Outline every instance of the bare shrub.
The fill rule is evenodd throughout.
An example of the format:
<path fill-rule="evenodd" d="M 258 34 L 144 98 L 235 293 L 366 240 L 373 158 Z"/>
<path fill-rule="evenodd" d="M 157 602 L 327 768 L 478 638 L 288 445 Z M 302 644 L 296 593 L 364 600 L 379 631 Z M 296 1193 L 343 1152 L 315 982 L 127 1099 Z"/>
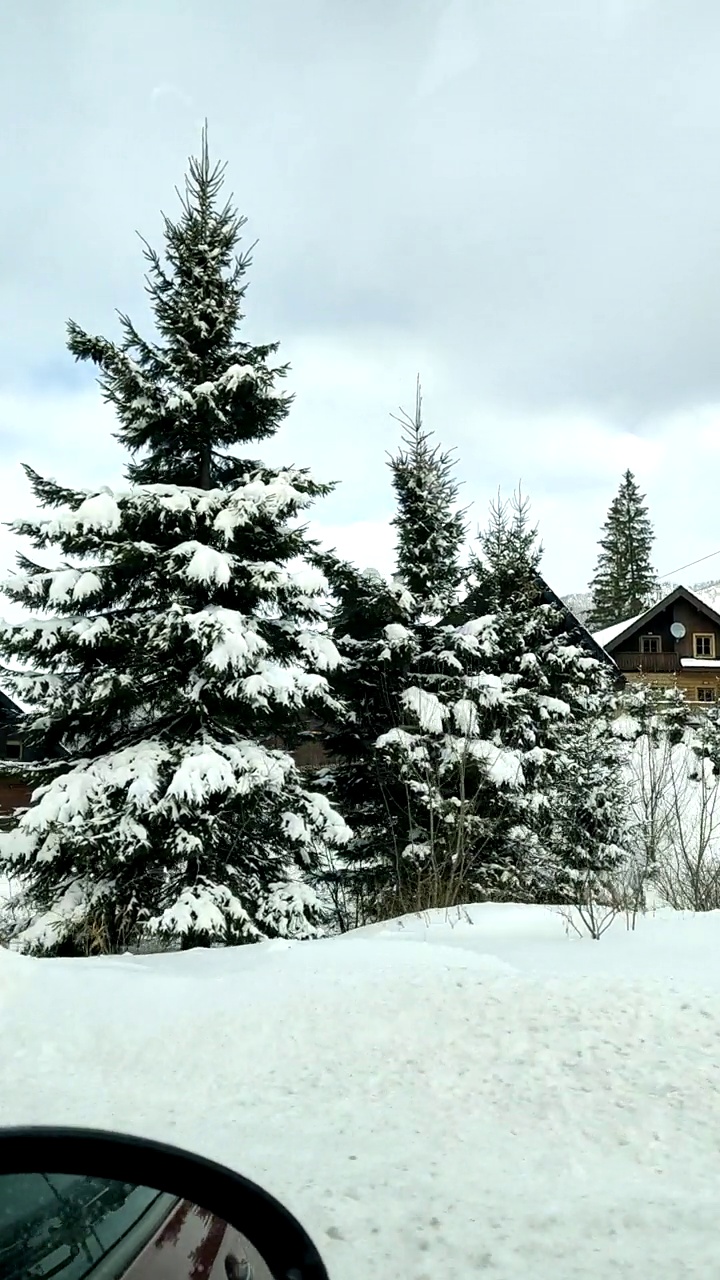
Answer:
<path fill-rule="evenodd" d="M 0 946 L 11 947 L 13 939 L 26 922 L 26 912 L 21 908 L 20 883 L 8 876 L 1 876 L 0 881 Z"/>
<path fill-rule="evenodd" d="M 663 899 L 672 907 L 679 910 L 706 911 L 720 909 L 720 779 L 711 761 L 706 758 L 693 763 L 677 761 L 670 772 L 668 797 L 671 817 L 666 845 L 658 860 L 653 879 Z"/>
<path fill-rule="evenodd" d="M 573 885 L 572 901 L 560 908 L 559 913 L 573 931 L 579 936 L 587 935 L 594 940 L 599 940 L 623 911 L 612 888 L 599 882 L 595 875 L 577 876 Z"/>
<path fill-rule="evenodd" d="M 678 743 L 662 733 L 640 736 L 629 751 L 630 809 L 633 856 L 628 871 L 638 909 L 642 909 L 647 891 L 653 887 L 663 902 L 677 910 L 704 911 L 720 909 L 720 779 L 714 759 L 716 726 L 709 717 L 688 730 Z"/>

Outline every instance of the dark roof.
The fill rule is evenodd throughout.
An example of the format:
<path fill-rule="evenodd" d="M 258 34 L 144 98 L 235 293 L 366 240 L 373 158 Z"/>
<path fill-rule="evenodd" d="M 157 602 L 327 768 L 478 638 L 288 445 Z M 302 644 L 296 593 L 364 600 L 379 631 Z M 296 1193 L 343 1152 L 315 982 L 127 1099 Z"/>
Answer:
<path fill-rule="evenodd" d="M 607 667 L 611 668 L 614 674 L 619 674 L 616 663 L 608 651 L 596 641 L 594 637 L 584 625 L 577 618 L 568 606 L 547 583 L 539 572 L 537 575 L 543 601 L 558 609 L 565 616 L 569 629 L 577 632 L 578 640 L 590 653 Z"/>
<path fill-rule="evenodd" d="M 17 704 L 6 694 L 0 689 L 0 719 L 4 713 L 13 717 L 17 717 L 22 716 L 23 712 L 21 707 Z"/>
<path fill-rule="evenodd" d="M 699 612 L 705 616 L 720 628 L 720 615 L 710 606 L 705 603 L 691 591 L 683 586 L 679 586 L 637 618 L 629 622 L 627 626 L 607 643 L 606 650 L 609 653 L 623 641 L 645 626 L 654 618 L 677 600 L 682 598 Z"/>
<path fill-rule="evenodd" d="M 11 697 L 0 690 L 0 760 L 9 740 L 15 738 L 16 733 L 23 743 L 23 769 L 32 764 L 37 764 L 48 760 L 60 760 L 67 759 L 69 752 L 61 745 L 50 751 L 41 752 L 37 745 L 26 738 L 21 724 L 18 730 L 14 729 L 15 724 L 23 719 L 25 712 Z"/>

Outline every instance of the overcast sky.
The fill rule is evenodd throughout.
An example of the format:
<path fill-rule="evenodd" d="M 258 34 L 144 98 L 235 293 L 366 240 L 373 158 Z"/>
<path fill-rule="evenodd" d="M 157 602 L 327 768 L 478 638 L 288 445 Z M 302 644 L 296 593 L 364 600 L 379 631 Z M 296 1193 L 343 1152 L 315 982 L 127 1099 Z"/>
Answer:
<path fill-rule="evenodd" d="M 244 335 L 251 341 L 280 341 L 297 399 L 289 420 L 266 454 L 270 462 L 295 463 L 342 483 L 314 514 L 327 539 L 360 563 L 390 569 L 392 501 L 385 459 L 400 430 L 389 414 L 413 403 L 416 372 L 423 381 L 426 425 L 458 453 L 464 498 L 480 523 L 498 486 L 508 495 L 520 479 L 541 528 L 547 577 L 559 592 L 583 589 L 594 568 L 600 525 L 628 465 L 646 493 L 657 534 L 656 567 L 662 575 L 720 548 L 720 4 L 715 0 L 382 0 L 46 0 L 3 6 L 0 22 L 0 306 L 0 489 L 4 520 L 29 508 L 20 462 L 79 486 L 116 482 L 123 466 L 109 417 L 85 368 L 75 367 L 63 344 L 66 318 L 114 338 L 117 309 L 144 317 L 143 264 L 136 229 L 160 247 L 160 210 L 176 213 L 175 191 L 208 116 L 212 155 L 228 161 L 228 180 L 255 248 Z M 720 555 L 681 575 L 687 582 L 720 575 Z M 2 567 L 12 562 L 12 541 L 0 537 Z"/>

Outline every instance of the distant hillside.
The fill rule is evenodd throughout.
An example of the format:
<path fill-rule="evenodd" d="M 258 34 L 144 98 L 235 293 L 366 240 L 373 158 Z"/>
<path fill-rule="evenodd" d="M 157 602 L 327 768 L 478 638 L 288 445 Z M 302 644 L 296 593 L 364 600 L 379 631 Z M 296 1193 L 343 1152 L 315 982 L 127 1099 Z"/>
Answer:
<path fill-rule="evenodd" d="M 568 594 L 563 597 L 564 602 L 581 623 L 585 623 L 591 607 L 592 597 L 589 591 Z"/>
<path fill-rule="evenodd" d="M 688 584 L 689 588 L 709 605 L 720 612 L 720 580 L 713 580 L 695 584 Z M 592 598 L 590 591 L 567 594 L 563 600 L 579 620 L 585 623 L 591 608 Z M 661 584 L 658 599 L 668 594 L 680 584 L 676 582 L 672 583 L 665 582 Z"/>
<path fill-rule="evenodd" d="M 706 603 L 720 612 L 720 581 L 712 581 L 699 584 L 690 588 Z"/>

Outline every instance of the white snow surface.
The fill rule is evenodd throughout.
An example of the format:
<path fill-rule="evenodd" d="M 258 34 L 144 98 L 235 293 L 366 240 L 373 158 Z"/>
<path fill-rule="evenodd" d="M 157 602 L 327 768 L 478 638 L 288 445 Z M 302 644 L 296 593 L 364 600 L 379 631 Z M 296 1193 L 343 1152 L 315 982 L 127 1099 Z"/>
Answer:
<path fill-rule="evenodd" d="M 115 496 L 108 488 L 100 492 L 88 495 L 75 512 L 62 512 L 48 522 L 50 532 L 57 535 L 70 530 L 116 532 L 120 526 L 121 519 L 120 512 Z"/>
<path fill-rule="evenodd" d="M 0 949 L 0 1108 L 4 1123 L 66 1123 L 114 1128 L 166 1140 L 216 1158 L 262 1183 L 301 1218 L 321 1250 L 333 1280 L 364 1280 L 369 1275 L 410 1278 L 496 1276 L 508 1280 L 595 1280 L 601 1277 L 712 1277 L 720 1268 L 720 915 L 659 914 L 641 919 L 634 934 L 619 919 L 599 943 L 577 937 L 554 910 L 503 904 L 404 919 L 327 941 L 262 943 L 235 949 L 90 960 L 31 960 Z"/>
<path fill-rule="evenodd" d="M 387 625 L 383 628 L 383 632 L 388 643 L 391 647 L 402 646 L 408 643 L 411 637 L 411 633 L 403 624 L 392 623 Z"/>
<path fill-rule="evenodd" d="M 515 751 L 499 747 L 490 741 L 478 740 L 470 740 L 467 745 L 469 753 L 485 763 L 489 778 L 498 786 L 505 785 L 516 788 L 522 786 L 524 782 L 524 776 L 520 756 Z"/>
<path fill-rule="evenodd" d="M 417 717 L 421 730 L 431 734 L 437 734 L 442 733 L 444 720 L 448 712 L 434 693 L 423 690 L 418 687 L 411 687 L 402 693 L 401 700 L 404 707 Z"/>
<path fill-rule="evenodd" d="M 223 586 L 230 581 L 235 558 L 227 553 L 195 541 L 187 541 L 174 548 L 171 554 L 173 558 L 186 558 L 184 571 L 188 578 L 209 584 L 214 582 Z"/>

